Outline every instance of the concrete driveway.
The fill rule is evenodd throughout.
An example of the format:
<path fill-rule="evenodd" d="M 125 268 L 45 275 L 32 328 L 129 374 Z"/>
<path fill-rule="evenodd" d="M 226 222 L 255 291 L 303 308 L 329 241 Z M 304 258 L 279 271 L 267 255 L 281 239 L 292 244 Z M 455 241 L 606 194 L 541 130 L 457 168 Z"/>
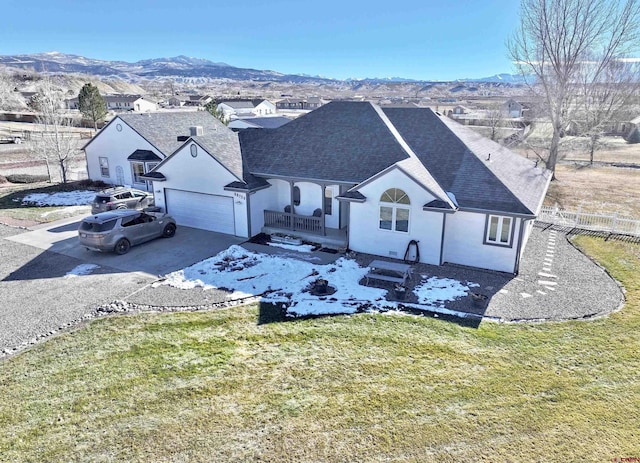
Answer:
<path fill-rule="evenodd" d="M 77 230 L 82 217 L 74 217 L 42 225 L 32 227 L 31 231 L 6 238 L 12 241 L 75 258 L 86 262 L 129 272 L 138 272 L 156 277 L 178 270 L 217 254 L 232 245 L 242 243 L 244 239 L 228 235 L 192 228 L 179 226 L 175 236 L 168 239 L 157 239 L 134 247 L 125 255 L 119 255 L 90 251 L 80 245 L 77 236 Z"/>
<path fill-rule="evenodd" d="M 88 251 L 80 246 L 77 239 L 77 229 L 80 218 L 75 217 L 25 231 L 0 224 L 0 358 L 3 352 L 12 353 L 13 349 L 81 320 L 85 314 L 92 313 L 96 306 L 116 300 L 124 300 L 146 288 L 160 275 L 180 269 L 216 254 L 232 244 L 240 243 L 242 239 L 180 226 L 174 238 L 160 239 L 134 247 L 124 256 Z M 75 271 L 83 264 L 96 264 L 86 275 L 74 275 Z"/>

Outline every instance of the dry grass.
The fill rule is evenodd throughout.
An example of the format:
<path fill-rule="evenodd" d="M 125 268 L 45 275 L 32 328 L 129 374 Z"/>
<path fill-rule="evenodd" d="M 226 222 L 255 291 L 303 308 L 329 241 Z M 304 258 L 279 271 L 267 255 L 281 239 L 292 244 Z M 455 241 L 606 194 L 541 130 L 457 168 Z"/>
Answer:
<path fill-rule="evenodd" d="M 429 318 L 404 315 L 359 315 L 259 324 L 257 305 L 202 313 L 130 316 L 100 320 L 79 331 L 64 335 L 0 364 L 0 430 L 0 454 L 5 461 L 142 461 L 291 462 L 348 461 L 386 462 L 571 461 L 611 461 L 618 457 L 640 457 L 637 418 L 640 414 L 640 384 L 637 379 L 640 321 L 639 246 L 581 237 L 579 243 L 600 259 L 627 286 L 628 305 L 623 311 L 598 321 L 526 325 L 481 324 L 477 329 Z"/>
<path fill-rule="evenodd" d="M 635 169 L 607 167 L 574 166 L 559 164 L 556 169 L 556 180 L 551 183 L 545 202 L 546 205 L 553 205 L 558 202 L 559 207 L 566 209 L 575 209 L 580 206 L 585 212 L 606 213 L 616 212 L 621 215 L 633 217 L 640 220 L 640 169 Z"/>

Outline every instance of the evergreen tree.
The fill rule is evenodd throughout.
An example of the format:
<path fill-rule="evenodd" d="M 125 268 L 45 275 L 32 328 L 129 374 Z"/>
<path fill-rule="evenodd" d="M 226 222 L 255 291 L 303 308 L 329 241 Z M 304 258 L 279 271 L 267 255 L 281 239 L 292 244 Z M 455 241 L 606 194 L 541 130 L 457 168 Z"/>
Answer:
<path fill-rule="evenodd" d="M 224 115 L 223 111 L 219 109 L 217 104 L 213 99 L 212 101 L 208 103 L 205 107 L 205 109 L 215 117 L 220 120 L 223 124 L 228 125 L 228 120 Z"/>
<path fill-rule="evenodd" d="M 107 114 L 107 106 L 97 87 L 93 86 L 91 83 L 87 83 L 81 89 L 78 96 L 78 103 L 79 109 L 85 118 L 93 121 L 95 130 L 97 130 L 97 126 L 98 122 L 103 120 Z"/>

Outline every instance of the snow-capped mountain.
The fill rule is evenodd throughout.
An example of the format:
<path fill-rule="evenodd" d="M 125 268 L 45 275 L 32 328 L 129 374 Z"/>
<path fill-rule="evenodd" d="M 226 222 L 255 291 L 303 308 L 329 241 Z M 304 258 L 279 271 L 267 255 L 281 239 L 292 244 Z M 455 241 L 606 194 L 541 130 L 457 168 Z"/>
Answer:
<path fill-rule="evenodd" d="M 176 80 L 203 81 L 221 79 L 252 81 L 299 83 L 336 83 L 341 81 L 320 76 L 311 76 L 303 74 L 285 74 L 270 70 L 262 70 L 235 67 L 226 63 L 210 61 L 206 59 L 183 56 L 149 59 L 134 62 L 98 60 L 68 53 L 52 52 L 22 55 L 8 55 L 0 56 L 0 64 L 15 68 L 32 69 L 39 72 L 62 73 L 78 73 L 122 79 L 131 82 L 136 82 L 144 79 L 167 78 L 176 78 Z M 433 81 L 422 81 L 397 77 L 387 77 L 385 78 L 353 78 L 342 81 L 352 85 L 372 84 L 437 83 Z M 523 82 L 521 77 L 508 74 L 499 74 L 494 76 L 477 79 L 458 79 L 458 83 L 483 82 L 481 83 L 519 84 Z"/>

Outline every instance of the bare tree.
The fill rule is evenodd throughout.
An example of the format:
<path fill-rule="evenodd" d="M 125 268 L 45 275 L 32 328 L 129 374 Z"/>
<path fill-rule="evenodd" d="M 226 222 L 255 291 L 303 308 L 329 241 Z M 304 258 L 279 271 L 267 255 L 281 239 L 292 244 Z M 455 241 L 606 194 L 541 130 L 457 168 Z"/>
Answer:
<path fill-rule="evenodd" d="M 25 105 L 24 100 L 19 92 L 14 91 L 15 87 L 15 80 L 8 74 L 0 71 L 0 110 L 9 110 L 22 109 Z"/>
<path fill-rule="evenodd" d="M 552 124 L 553 132 L 546 161 L 547 168 L 554 171 L 557 162 L 559 143 L 575 105 L 577 88 L 581 78 L 588 76 L 588 85 L 604 84 L 606 72 L 615 62 L 619 62 L 637 46 L 640 7 L 636 0 L 522 0 L 521 4 L 519 29 L 507 43 L 509 54 L 518 70 L 528 82 L 530 89 L 544 101 L 545 111 Z"/>
<path fill-rule="evenodd" d="M 631 120 L 637 112 L 637 103 L 635 99 L 635 95 L 640 87 L 640 75 L 636 63 L 619 60 L 613 60 L 602 69 L 599 79 L 593 76 L 591 67 L 584 66 L 578 77 L 572 123 L 577 135 L 586 137 L 590 160 L 590 164 L 593 164 L 595 152 L 601 145 L 600 140 L 602 136 L 611 130 L 616 121 Z"/>
<path fill-rule="evenodd" d="M 36 97 L 31 100 L 30 105 L 37 113 L 36 121 L 41 127 L 41 132 L 32 138 L 32 148 L 36 154 L 45 160 L 48 167 L 50 162 L 54 162 L 59 168 L 62 182 L 66 183 L 68 179 L 67 175 L 70 159 L 79 151 L 79 139 L 70 129 L 72 125 L 72 120 L 69 114 L 64 109 L 65 94 L 63 90 L 54 86 L 49 78 L 45 77 L 39 84 Z"/>
<path fill-rule="evenodd" d="M 487 107 L 485 111 L 485 119 L 490 130 L 490 139 L 494 141 L 498 138 L 498 134 L 499 128 L 503 126 L 505 122 L 505 117 L 504 112 L 502 106 L 499 102 L 491 102 Z"/>

